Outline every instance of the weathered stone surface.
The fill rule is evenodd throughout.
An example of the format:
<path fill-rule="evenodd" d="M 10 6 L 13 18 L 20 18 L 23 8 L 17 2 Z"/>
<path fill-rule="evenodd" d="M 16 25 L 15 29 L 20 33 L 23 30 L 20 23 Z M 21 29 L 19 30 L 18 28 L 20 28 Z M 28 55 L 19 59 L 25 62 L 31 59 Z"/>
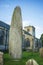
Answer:
<path fill-rule="evenodd" d="M 41 57 L 43 58 L 43 48 L 40 48 L 39 52 Z"/>
<path fill-rule="evenodd" d="M 33 59 L 29 59 L 26 63 L 26 65 L 40 65 Z"/>
<path fill-rule="evenodd" d="M 14 10 L 11 23 L 9 36 L 9 52 L 12 57 L 12 58 L 16 59 L 20 59 L 22 56 L 22 20 L 21 11 L 20 7 L 16 7 Z"/>
<path fill-rule="evenodd" d="M 0 52 L 0 65 L 3 65 L 3 52 Z"/>

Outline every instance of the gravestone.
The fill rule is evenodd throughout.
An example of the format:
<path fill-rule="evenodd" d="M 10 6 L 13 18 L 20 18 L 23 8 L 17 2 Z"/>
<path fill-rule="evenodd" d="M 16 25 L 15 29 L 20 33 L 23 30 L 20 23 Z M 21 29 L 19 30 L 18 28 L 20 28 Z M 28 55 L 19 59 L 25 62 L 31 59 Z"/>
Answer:
<path fill-rule="evenodd" d="M 26 65 L 40 65 L 33 59 L 29 59 L 26 63 Z"/>
<path fill-rule="evenodd" d="M 42 57 L 43 59 L 43 47 L 39 49 L 40 57 Z"/>
<path fill-rule="evenodd" d="M 21 59 L 22 55 L 22 19 L 21 10 L 19 6 L 17 6 L 14 10 L 11 23 L 9 35 L 9 54 L 13 57 L 11 58 L 17 59 Z"/>
<path fill-rule="evenodd" d="M 0 52 L 0 65 L 3 65 L 3 52 Z"/>

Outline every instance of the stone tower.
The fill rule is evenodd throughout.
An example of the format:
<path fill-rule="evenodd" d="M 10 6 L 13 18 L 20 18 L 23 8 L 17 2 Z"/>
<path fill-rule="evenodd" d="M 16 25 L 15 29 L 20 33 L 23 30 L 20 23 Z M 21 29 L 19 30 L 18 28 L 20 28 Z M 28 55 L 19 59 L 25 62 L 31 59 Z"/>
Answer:
<path fill-rule="evenodd" d="M 23 28 L 33 36 L 35 37 L 35 27 L 33 26 L 27 26 Z"/>

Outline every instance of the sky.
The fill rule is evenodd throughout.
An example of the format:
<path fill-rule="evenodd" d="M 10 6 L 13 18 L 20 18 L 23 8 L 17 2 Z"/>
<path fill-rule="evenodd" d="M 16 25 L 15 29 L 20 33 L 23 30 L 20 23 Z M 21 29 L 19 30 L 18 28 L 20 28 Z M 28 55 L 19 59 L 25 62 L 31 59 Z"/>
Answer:
<path fill-rule="evenodd" d="M 12 15 L 15 7 L 18 6 L 22 7 L 21 8 L 22 18 L 23 27 L 28 26 L 30 25 L 35 27 L 35 35 L 37 38 L 41 38 L 40 37 L 43 32 L 43 0 L 0 0 L 0 20 L 8 24 L 11 24 Z"/>

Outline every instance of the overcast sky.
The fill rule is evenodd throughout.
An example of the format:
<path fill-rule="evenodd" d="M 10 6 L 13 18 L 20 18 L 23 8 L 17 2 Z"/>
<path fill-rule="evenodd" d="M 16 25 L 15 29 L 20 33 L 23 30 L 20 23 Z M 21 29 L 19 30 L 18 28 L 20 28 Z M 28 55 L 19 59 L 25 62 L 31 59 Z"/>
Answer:
<path fill-rule="evenodd" d="M 43 0 L 0 0 L 0 20 L 8 24 L 11 24 L 11 20 L 14 8 L 17 6 L 20 6 L 22 11 L 22 19 L 23 27 L 26 26 L 31 25 L 35 27 L 35 31 L 37 33 L 35 33 L 37 38 L 41 38 L 40 37 L 43 32 Z"/>

